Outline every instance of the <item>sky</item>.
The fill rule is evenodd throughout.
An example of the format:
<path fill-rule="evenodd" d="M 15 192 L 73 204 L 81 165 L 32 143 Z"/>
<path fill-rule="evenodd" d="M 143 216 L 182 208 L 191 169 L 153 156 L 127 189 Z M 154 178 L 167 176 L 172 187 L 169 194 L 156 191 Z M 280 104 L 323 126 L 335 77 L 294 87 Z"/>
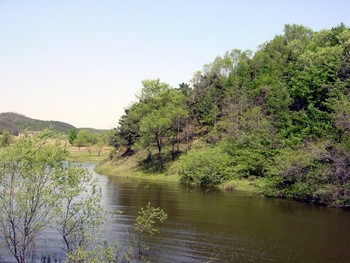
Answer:
<path fill-rule="evenodd" d="M 284 24 L 300 24 L 317 31 L 338 26 L 341 22 L 350 27 L 350 0 L 250 0 L 244 1 L 230 0 L 52 0 L 0 0 L 0 112 L 16 112 L 35 119 L 63 121 L 73 125 L 78 128 L 87 127 L 102 129 L 110 129 L 118 126 L 118 120 L 126 108 L 136 101 L 135 95 L 142 90 L 142 79 L 159 79 L 175 87 L 184 82 L 189 84 L 195 72 L 202 69 L 204 65 L 210 63 L 218 56 L 223 56 L 226 51 L 236 49 L 256 51 L 259 45 L 283 33 Z"/>

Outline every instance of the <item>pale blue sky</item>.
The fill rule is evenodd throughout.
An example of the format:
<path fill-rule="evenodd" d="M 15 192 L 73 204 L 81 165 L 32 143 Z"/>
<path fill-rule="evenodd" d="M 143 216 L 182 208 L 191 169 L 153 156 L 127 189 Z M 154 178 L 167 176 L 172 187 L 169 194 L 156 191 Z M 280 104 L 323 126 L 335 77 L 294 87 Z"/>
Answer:
<path fill-rule="evenodd" d="M 256 50 L 257 46 L 283 32 L 284 24 L 301 24 L 316 31 L 337 26 L 342 22 L 350 27 L 350 1 L 346 0 L 252 0 L 248 1 L 220 0 L 103 0 L 0 0 L 0 112 L 17 112 L 32 118 L 65 121 L 77 127 L 114 128 L 125 108 L 135 101 L 135 96 L 142 88 L 141 80 L 158 78 L 176 88 L 180 82 L 189 82 L 196 70 L 201 70 L 204 64 L 212 62 L 216 56 L 222 56 L 225 52 L 236 48 Z"/>

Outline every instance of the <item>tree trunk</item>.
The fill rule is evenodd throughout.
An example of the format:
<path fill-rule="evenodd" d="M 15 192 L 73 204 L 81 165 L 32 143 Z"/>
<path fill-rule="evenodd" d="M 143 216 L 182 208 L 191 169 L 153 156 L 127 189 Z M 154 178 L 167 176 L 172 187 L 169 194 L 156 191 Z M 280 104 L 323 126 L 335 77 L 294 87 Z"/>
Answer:
<path fill-rule="evenodd" d="M 177 153 L 179 153 L 179 149 L 180 139 L 180 124 L 178 121 L 177 130 Z"/>
<path fill-rule="evenodd" d="M 161 139 L 159 135 L 156 135 L 156 139 L 158 151 L 158 155 L 159 167 L 160 171 L 162 170 L 163 166 L 162 153 L 162 143 Z"/>

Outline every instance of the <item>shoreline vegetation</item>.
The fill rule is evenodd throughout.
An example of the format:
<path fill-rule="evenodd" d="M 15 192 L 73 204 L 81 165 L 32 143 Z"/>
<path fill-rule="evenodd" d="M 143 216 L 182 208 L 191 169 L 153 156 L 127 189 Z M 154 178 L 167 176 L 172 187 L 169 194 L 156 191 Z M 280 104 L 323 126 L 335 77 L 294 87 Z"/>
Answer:
<path fill-rule="evenodd" d="M 132 178 L 139 179 L 159 181 L 168 182 L 174 182 L 181 183 L 181 176 L 177 173 L 147 173 L 142 171 L 135 165 L 136 161 L 134 157 L 128 157 L 127 160 L 122 160 L 118 162 L 108 161 L 104 161 L 96 166 L 95 171 L 96 173 L 111 176 Z M 244 191 L 254 193 L 261 193 L 261 190 L 265 183 L 263 180 L 256 179 L 252 180 L 244 179 L 235 179 L 223 183 L 219 185 L 215 186 L 215 188 L 224 190 L 225 191 Z"/>
<path fill-rule="evenodd" d="M 67 161 L 75 163 L 91 163 L 96 164 L 95 171 L 96 173 L 109 176 L 123 177 L 148 180 L 170 182 L 176 182 L 181 183 L 181 176 L 178 172 L 178 161 L 174 161 L 165 172 L 155 172 L 151 173 L 146 171 L 143 171 L 139 164 L 143 160 L 145 153 L 144 151 L 137 152 L 131 156 L 120 158 L 114 158 L 110 159 L 111 152 L 113 151 L 113 147 L 105 145 L 98 156 L 98 153 L 100 149 L 94 146 L 88 148 L 83 146 L 81 147 L 70 145 L 68 140 L 61 135 L 56 138 L 47 139 L 49 144 L 54 144 L 58 142 L 61 145 L 65 145 L 68 152 L 66 159 Z M 243 178 L 239 179 L 232 179 L 214 187 L 220 189 L 227 191 L 235 190 L 240 191 L 245 191 L 255 193 L 262 193 L 262 190 L 265 184 L 265 181 L 261 179 L 246 179 Z M 10 136 L 12 141 L 18 140 L 19 137 L 15 136 Z"/>
<path fill-rule="evenodd" d="M 333 207 L 350 207 L 350 29 L 342 23 L 335 27 L 316 32 L 302 25 L 290 24 L 285 25 L 283 33 L 260 45 L 257 51 L 233 49 L 216 58 L 194 74 L 190 84 L 182 83 L 177 87 L 172 87 L 159 79 L 147 79 L 142 81 L 143 88 L 136 96 L 136 101 L 128 107 L 118 121 L 119 126 L 114 130 L 114 149 L 120 149 L 120 153 L 113 155 L 112 165 L 122 165 L 124 160 L 142 151 L 144 155 L 139 157 L 138 167 L 147 174 L 179 174 L 182 182 L 208 187 L 220 187 L 224 189 L 241 189 L 260 192 L 265 196 L 278 197 Z"/>
<path fill-rule="evenodd" d="M 43 262 L 51 262 L 51 254 L 54 261 L 77 262 L 134 262 L 137 258 L 144 261 L 146 248 L 145 236 L 155 234 L 159 230 L 153 225 L 157 222 L 162 222 L 167 218 L 167 214 L 161 208 L 151 206 L 150 201 L 146 207 L 141 207 L 135 220 L 134 227 L 130 232 L 127 248 L 122 250 L 117 245 L 116 235 L 111 235 L 108 239 L 103 237 L 103 229 L 109 225 L 109 215 L 111 220 L 122 211 L 106 211 L 102 203 L 102 192 L 99 183 L 88 170 L 76 165 L 66 164 L 67 160 L 75 162 L 97 162 L 107 156 L 110 149 L 99 144 L 93 145 L 85 144 L 84 150 L 80 147 L 69 147 L 66 140 L 59 134 L 55 134 L 48 128 L 39 133 L 21 136 L 14 138 L 5 132 L 0 135 L 0 180 L 1 184 L 0 195 L 0 234 L 2 241 L 1 253 L 6 251 L 18 263 L 38 261 Z M 54 239 L 59 238 L 61 242 L 37 242 L 37 236 L 47 236 Z M 49 249 L 48 253 L 36 249 L 40 248 Z M 51 250 L 54 246 L 58 249 L 53 254 Z"/>
<path fill-rule="evenodd" d="M 110 176 L 126 177 L 135 178 L 140 178 L 150 180 L 158 180 L 176 182 L 180 182 L 180 176 L 176 174 L 167 174 L 157 173 L 151 174 L 143 172 L 140 168 L 137 167 L 138 157 L 143 158 L 140 156 L 133 156 L 121 159 L 116 161 L 114 160 L 109 160 L 109 156 L 112 149 L 112 147 L 106 147 L 101 153 L 99 157 L 96 153 L 97 151 L 92 147 L 91 154 L 83 147 L 79 148 L 75 146 L 68 146 L 67 149 L 69 153 L 66 161 L 81 163 L 92 163 L 96 164 L 95 171 L 97 173 Z"/>
<path fill-rule="evenodd" d="M 176 182 L 181 183 L 181 176 L 176 171 L 176 162 L 164 173 L 150 173 L 143 171 L 138 165 L 138 161 L 143 159 L 143 154 L 139 153 L 134 155 L 116 160 L 109 160 L 109 155 L 112 148 L 108 147 L 102 151 L 100 157 L 93 153 L 97 151 L 92 150 L 92 154 L 82 147 L 80 150 L 75 146 L 69 146 L 68 149 L 69 154 L 67 160 L 71 162 L 86 163 L 92 163 L 96 164 L 95 171 L 96 173 L 109 176 L 123 177 L 158 181 L 171 182 Z M 258 179 L 249 180 L 247 179 L 236 179 L 225 182 L 220 185 L 216 186 L 216 188 L 228 191 L 234 190 L 241 191 L 245 191 L 255 193 L 261 193 L 261 190 L 265 183 L 264 180 Z"/>
<path fill-rule="evenodd" d="M 99 163 L 95 170 L 103 174 L 159 180 L 179 181 L 205 187 L 215 187 L 227 190 L 234 189 L 261 193 L 265 196 L 287 198 L 303 202 L 334 207 L 350 207 L 350 29 L 342 23 L 336 27 L 316 32 L 302 25 L 285 25 L 284 33 L 260 45 L 257 51 L 233 49 L 216 58 L 194 74 L 191 84 L 181 83 L 177 88 L 157 79 L 142 80 L 143 89 L 136 95 L 136 101 L 128 107 L 118 121 L 118 127 L 100 135 L 86 130 L 72 129 L 69 133 L 70 161 Z M 1 144 L 8 144 L 4 135 Z"/>

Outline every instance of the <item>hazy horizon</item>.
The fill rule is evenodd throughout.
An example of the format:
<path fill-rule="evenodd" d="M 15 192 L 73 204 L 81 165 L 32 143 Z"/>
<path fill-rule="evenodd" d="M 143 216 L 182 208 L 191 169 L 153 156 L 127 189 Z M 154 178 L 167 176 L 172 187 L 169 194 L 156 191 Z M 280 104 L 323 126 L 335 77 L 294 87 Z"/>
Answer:
<path fill-rule="evenodd" d="M 85 127 L 108 129 L 115 127 L 125 108 L 135 101 L 135 96 L 142 88 L 141 80 L 158 78 L 174 87 L 183 82 L 189 83 L 195 72 L 202 69 L 204 65 L 213 61 L 215 57 L 224 55 L 226 51 L 236 49 L 256 51 L 259 45 L 273 39 L 275 35 L 283 34 L 284 24 L 301 24 L 315 31 L 332 28 L 343 22 L 346 26 L 350 26 L 350 1 L 341 0 L 331 1 L 322 0 L 302 1 L 235 1 L 229 0 L 151 1 L 107 1 L 79 0 L 75 1 L 13 0 L 0 0 L 0 85 L 1 97 L 0 112 L 15 112 L 34 119 L 59 121 L 68 123 L 78 128 Z"/>

